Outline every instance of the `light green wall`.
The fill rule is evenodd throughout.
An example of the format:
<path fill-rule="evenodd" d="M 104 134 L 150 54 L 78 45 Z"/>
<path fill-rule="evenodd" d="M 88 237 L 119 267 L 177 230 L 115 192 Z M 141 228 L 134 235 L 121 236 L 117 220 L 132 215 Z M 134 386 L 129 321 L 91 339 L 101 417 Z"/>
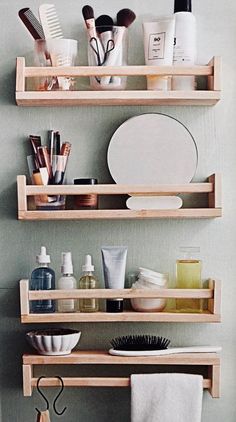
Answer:
<path fill-rule="evenodd" d="M 174 264 L 179 246 L 186 244 L 200 245 L 202 254 L 204 278 L 212 276 L 223 280 L 223 323 L 217 325 L 161 324 L 79 324 L 82 333 L 81 348 L 105 348 L 109 346 L 109 340 L 115 336 L 130 333 L 156 333 L 169 337 L 174 345 L 187 345 L 214 344 L 223 346 L 222 385 L 222 398 L 214 401 L 208 393 L 204 394 L 202 422 L 234 422 L 236 418 L 235 398 L 236 374 L 235 354 L 236 338 L 234 329 L 236 288 L 235 277 L 236 267 L 235 252 L 236 227 L 235 223 L 236 201 L 235 188 L 236 168 L 235 73 L 236 59 L 235 50 L 236 28 L 235 24 L 236 2 L 229 0 L 224 4 L 219 0 L 195 0 L 194 8 L 198 23 L 198 41 L 199 63 L 205 63 L 214 55 L 223 55 L 223 100 L 215 107 L 146 107 L 24 108 L 16 107 L 14 102 L 15 76 L 15 57 L 27 55 L 32 48 L 32 42 L 17 16 L 18 10 L 28 5 L 35 11 L 41 1 L 1 0 L 0 7 L 0 55 L 1 154 L 0 223 L 0 326 L 1 332 L 0 363 L 1 367 L 0 420 L 4 422 L 29 422 L 35 419 L 34 407 L 42 404 L 36 393 L 32 398 L 22 398 L 21 355 L 28 348 L 23 335 L 30 327 L 20 325 L 18 279 L 28 276 L 34 264 L 34 258 L 41 244 L 47 245 L 58 274 L 60 263 L 60 251 L 72 250 L 75 266 L 75 274 L 79 276 L 83 255 L 89 252 L 93 255 L 98 274 L 101 280 L 100 249 L 101 244 L 126 244 L 129 248 L 127 270 L 133 270 L 140 265 L 174 273 Z M 64 222 L 20 222 L 16 220 L 16 175 L 26 173 L 26 139 L 29 133 L 45 134 L 51 128 L 60 130 L 64 139 L 69 139 L 73 145 L 73 153 L 70 161 L 68 177 L 96 175 L 102 183 L 110 180 L 106 162 L 106 151 L 111 135 L 126 118 L 148 112 L 163 112 L 177 118 L 187 126 L 195 138 L 199 151 L 199 164 L 195 180 L 201 180 L 215 171 L 223 172 L 224 188 L 224 218 L 213 221 L 197 221 Z M 67 389 L 61 403 L 69 408 L 63 420 L 70 422 L 80 421 L 87 422 L 129 422 L 129 391 L 110 389 Z M 122 7 L 132 7 L 139 17 L 130 32 L 130 63 L 143 64 L 141 23 L 144 17 L 172 13 L 173 0 L 150 1 L 94 0 L 90 4 L 96 8 L 97 14 L 106 13 L 114 15 Z M 74 37 L 80 41 L 80 64 L 86 63 L 85 45 L 86 41 L 81 15 L 81 9 L 85 2 L 70 0 L 56 0 L 56 6 L 62 18 L 64 30 L 67 37 Z M 122 367 L 118 373 L 123 374 Z M 53 415 L 52 421 L 57 420 Z"/>

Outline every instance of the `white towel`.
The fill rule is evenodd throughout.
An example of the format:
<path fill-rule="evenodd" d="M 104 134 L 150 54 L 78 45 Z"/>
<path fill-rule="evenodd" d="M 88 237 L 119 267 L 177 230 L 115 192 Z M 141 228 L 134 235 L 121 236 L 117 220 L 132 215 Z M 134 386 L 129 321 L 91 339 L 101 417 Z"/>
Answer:
<path fill-rule="evenodd" d="M 202 401 L 203 389 L 203 377 L 199 375 L 183 374 L 138 374 L 136 375 L 131 375 L 131 422 L 201 422 Z"/>

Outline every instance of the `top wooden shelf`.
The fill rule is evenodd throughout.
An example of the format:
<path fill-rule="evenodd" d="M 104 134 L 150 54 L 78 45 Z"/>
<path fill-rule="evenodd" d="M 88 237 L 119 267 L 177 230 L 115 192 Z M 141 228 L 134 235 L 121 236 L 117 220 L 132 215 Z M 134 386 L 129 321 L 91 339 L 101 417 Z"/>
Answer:
<path fill-rule="evenodd" d="M 177 67 L 179 66 L 125 66 L 111 67 L 105 66 L 55 67 L 26 67 L 24 57 L 18 57 L 16 67 L 16 101 L 17 105 L 26 106 L 67 106 L 90 105 L 187 105 L 214 105 L 221 99 L 221 87 L 220 83 L 221 73 L 221 61 L 220 57 L 213 57 L 211 61 L 206 66 Z M 27 78 L 50 76 L 85 77 L 94 76 L 108 76 L 164 76 L 182 75 L 205 76 L 207 79 L 207 89 L 194 91 L 159 91 L 137 90 L 113 91 L 26 91 L 25 83 Z"/>

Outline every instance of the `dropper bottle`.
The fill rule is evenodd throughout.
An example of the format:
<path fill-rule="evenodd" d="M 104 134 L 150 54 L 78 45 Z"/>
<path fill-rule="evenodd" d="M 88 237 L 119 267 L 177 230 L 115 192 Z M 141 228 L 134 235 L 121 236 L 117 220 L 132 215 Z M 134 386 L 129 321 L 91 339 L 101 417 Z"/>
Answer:
<path fill-rule="evenodd" d="M 72 257 L 71 252 L 63 252 L 61 256 L 62 261 L 61 270 L 62 276 L 58 281 L 58 289 L 61 290 L 65 290 L 76 289 L 77 285 L 77 281 L 73 275 L 73 270 Z M 73 299 L 60 299 L 62 300 L 58 300 L 58 312 L 64 313 L 65 312 L 75 312 L 76 310 L 75 300 Z"/>
<path fill-rule="evenodd" d="M 55 290 L 55 272 L 49 267 L 50 261 L 50 255 L 47 254 L 46 247 L 42 245 L 41 249 L 40 254 L 36 256 L 36 262 L 38 263 L 38 267 L 33 270 L 31 275 L 30 282 L 30 290 Z M 50 299 L 48 300 L 39 300 L 31 302 L 30 309 L 32 313 L 51 313 L 55 312 L 55 301 Z"/>
<path fill-rule="evenodd" d="M 98 288 L 98 281 L 94 275 L 94 265 L 92 265 L 92 259 L 91 255 L 86 255 L 85 258 L 85 263 L 82 267 L 83 274 L 79 281 L 79 288 L 82 289 L 94 289 Z M 90 298 L 92 299 L 80 299 L 79 302 L 79 308 L 80 312 L 97 312 L 99 309 L 99 303 L 98 299 Z"/>

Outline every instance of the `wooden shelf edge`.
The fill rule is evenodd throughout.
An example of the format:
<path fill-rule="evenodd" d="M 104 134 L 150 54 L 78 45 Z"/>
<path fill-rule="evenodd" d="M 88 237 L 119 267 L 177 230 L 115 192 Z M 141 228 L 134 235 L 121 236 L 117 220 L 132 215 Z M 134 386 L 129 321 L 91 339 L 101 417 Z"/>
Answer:
<path fill-rule="evenodd" d="M 208 313 L 197 314 L 171 313 L 166 312 L 158 313 L 148 313 L 126 312 L 119 314 L 109 314 L 105 312 L 100 312 L 92 314 L 81 313 L 67 314 L 61 314 L 57 313 L 53 314 L 37 314 L 21 315 L 21 322 L 25 324 L 38 323 L 80 323 L 85 322 L 89 323 L 99 322 L 103 323 L 108 322 L 165 322 L 173 323 L 177 322 L 182 323 L 220 323 L 221 319 L 220 315 Z"/>
<path fill-rule="evenodd" d="M 222 217 L 222 208 L 204 208 L 182 209 L 184 208 L 176 210 L 142 210 L 138 211 L 125 209 L 99 210 L 93 210 L 89 211 L 77 210 L 49 211 L 18 211 L 18 219 L 21 220 L 31 221 L 36 220 L 44 221 L 55 220 L 77 220 L 104 219 L 109 220 L 132 219 L 182 219 L 205 219 Z"/>
<path fill-rule="evenodd" d="M 60 91 L 56 92 L 48 92 L 32 91 L 16 92 L 16 103 L 20 106 L 71 106 L 96 105 L 102 106 L 117 105 L 115 106 L 124 105 L 191 105 L 208 106 L 215 105 L 221 98 L 221 91 L 196 91 L 180 93 L 180 91 L 169 91 L 165 92 L 149 91 L 139 91 L 72 91 L 64 92 Z"/>

